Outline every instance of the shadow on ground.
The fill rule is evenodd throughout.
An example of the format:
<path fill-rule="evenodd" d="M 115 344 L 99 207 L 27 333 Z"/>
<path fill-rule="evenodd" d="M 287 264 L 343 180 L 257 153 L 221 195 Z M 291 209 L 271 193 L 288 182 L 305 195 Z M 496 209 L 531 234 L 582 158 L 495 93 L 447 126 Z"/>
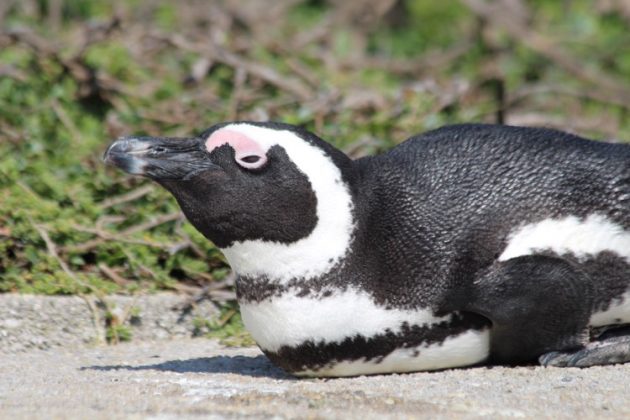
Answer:
<path fill-rule="evenodd" d="M 267 377 L 277 379 L 292 379 L 294 378 L 281 369 L 275 366 L 264 356 L 220 356 L 205 358 L 198 358 L 186 360 L 173 360 L 155 364 L 135 366 L 129 365 L 108 365 L 98 366 L 98 365 L 83 367 L 79 370 L 97 370 L 101 371 L 120 370 L 140 371 L 145 370 L 149 370 L 168 371 L 180 373 L 187 373 L 191 372 L 200 373 L 228 373 L 244 375 L 254 377 Z"/>

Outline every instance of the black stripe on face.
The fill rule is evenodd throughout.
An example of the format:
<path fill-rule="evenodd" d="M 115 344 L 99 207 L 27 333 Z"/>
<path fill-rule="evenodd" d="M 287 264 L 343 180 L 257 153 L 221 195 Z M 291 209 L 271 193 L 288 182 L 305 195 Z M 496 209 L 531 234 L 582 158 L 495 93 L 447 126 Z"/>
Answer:
<path fill-rule="evenodd" d="M 298 372 L 308 370 L 316 371 L 342 361 L 354 361 L 358 360 L 371 361 L 376 364 L 382 362 L 384 358 L 395 350 L 403 348 L 411 348 L 423 345 L 429 346 L 443 343 L 446 339 L 454 337 L 471 330 L 479 331 L 489 328 L 490 324 L 488 320 L 478 315 L 466 313 L 467 314 L 454 314 L 450 320 L 430 325 L 409 325 L 405 323 L 399 332 L 389 330 L 371 337 L 366 337 L 359 335 L 346 338 L 342 341 L 332 343 L 307 341 L 295 347 L 283 346 L 276 352 L 264 352 L 273 363 L 290 372 Z M 422 358 L 422 350 L 419 350 L 417 356 Z"/>

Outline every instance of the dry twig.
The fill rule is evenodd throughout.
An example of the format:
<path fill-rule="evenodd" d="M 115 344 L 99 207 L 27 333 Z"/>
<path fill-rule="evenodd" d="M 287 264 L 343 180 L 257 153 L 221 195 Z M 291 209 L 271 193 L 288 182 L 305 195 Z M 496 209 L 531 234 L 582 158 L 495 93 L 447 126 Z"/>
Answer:
<path fill-rule="evenodd" d="M 127 237 L 133 234 L 143 231 L 151 229 L 160 225 L 166 223 L 183 218 L 183 214 L 179 212 L 158 216 L 147 222 L 132 226 L 116 234 L 109 233 L 100 229 L 96 229 L 85 227 L 78 225 L 73 225 L 74 229 L 88 233 L 96 234 L 99 237 L 80 244 L 62 248 L 64 252 L 84 253 L 108 241 L 116 241 L 158 247 L 164 249 L 169 249 L 174 246 L 171 244 L 163 244 Z"/>
<path fill-rule="evenodd" d="M 511 18 L 510 7 L 506 4 L 505 0 L 492 2 L 485 0 L 464 0 L 465 4 L 475 13 L 490 22 L 496 27 L 503 29 L 506 33 L 532 50 L 544 56 L 578 78 L 596 85 L 606 90 L 608 95 L 615 98 L 616 102 L 624 103 L 626 107 L 630 106 L 630 88 L 626 84 L 610 75 L 590 68 L 568 53 L 552 39 L 525 26 L 521 20 Z M 518 2 L 521 9 L 527 9 L 524 3 Z"/>
<path fill-rule="evenodd" d="M 216 45 L 212 45 L 208 46 L 207 43 L 194 43 L 179 34 L 168 36 L 158 36 L 158 38 L 169 43 L 174 46 L 183 50 L 194 52 L 213 61 L 221 63 L 236 69 L 241 69 L 253 76 L 261 79 L 277 87 L 294 95 L 300 100 L 305 101 L 311 99 L 314 95 L 310 88 L 303 84 L 300 80 L 290 76 L 280 74 L 272 68 L 249 60 L 237 54 Z"/>
<path fill-rule="evenodd" d="M 98 289 L 83 281 L 73 272 L 62 258 L 58 254 L 56 245 L 49 236 L 48 232 L 44 226 L 36 223 L 31 218 L 30 223 L 38 233 L 44 242 L 49 253 L 57 262 L 64 272 L 74 281 L 81 286 L 93 292 L 104 305 L 109 306 L 107 302 Z M 105 343 L 106 339 L 106 335 L 98 308 L 92 296 L 88 295 L 79 291 L 77 294 L 84 300 L 90 309 L 99 344 Z"/>
<path fill-rule="evenodd" d="M 147 184 L 124 194 L 103 200 L 100 204 L 100 208 L 104 210 L 111 207 L 136 200 L 155 190 L 152 184 Z"/>
<path fill-rule="evenodd" d="M 127 285 L 129 281 L 121 276 L 105 263 L 98 263 L 98 267 L 101 272 L 119 286 L 123 287 Z"/>

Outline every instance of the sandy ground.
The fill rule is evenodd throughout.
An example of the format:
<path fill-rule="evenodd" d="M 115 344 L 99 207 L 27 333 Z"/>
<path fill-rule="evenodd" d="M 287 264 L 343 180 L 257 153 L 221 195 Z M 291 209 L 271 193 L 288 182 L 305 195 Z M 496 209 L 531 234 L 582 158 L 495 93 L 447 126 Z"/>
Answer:
<path fill-rule="evenodd" d="M 49 350 L 59 347 L 78 347 L 104 341 L 104 321 L 108 310 L 118 313 L 120 318 L 127 318 L 126 326 L 131 332 L 134 341 L 160 340 L 178 338 L 189 338 L 195 334 L 195 319 L 215 319 L 220 314 L 215 305 L 207 299 L 197 303 L 192 307 L 187 307 L 188 297 L 172 293 L 159 293 L 148 295 L 126 296 L 112 295 L 105 297 L 109 309 L 95 302 L 91 309 L 86 300 L 76 296 L 51 296 L 12 294 L 0 294 L 0 354 L 15 353 L 36 349 Z M 135 315 L 125 317 L 125 313 Z"/>
<path fill-rule="evenodd" d="M 440 372 L 333 379 L 294 379 L 275 367 L 255 348 L 226 348 L 214 341 L 203 339 L 182 339 L 170 341 L 134 343 L 99 348 L 35 350 L 22 353 L 0 355 L 0 418 L 223 418 L 227 417 L 276 418 L 530 418 L 630 418 L 630 365 L 580 369 L 544 368 L 538 367 L 506 368 L 502 367 L 449 370 Z"/>

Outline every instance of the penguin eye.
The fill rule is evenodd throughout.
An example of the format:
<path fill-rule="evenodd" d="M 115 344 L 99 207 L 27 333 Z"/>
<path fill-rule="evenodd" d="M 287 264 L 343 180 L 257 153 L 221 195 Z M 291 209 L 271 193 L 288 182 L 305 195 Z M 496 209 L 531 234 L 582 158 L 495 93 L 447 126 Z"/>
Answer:
<path fill-rule="evenodd" d="M 260 160 L 260 156 L 252 155 L 248 156 L 246 156 L 241 158 L 242 161 L 252 164 L 257 162 Z"/>
<path fill-rule="evenodd" d="M 236 163 L 244 169 L 253 170 L 262 168 L 267 164 L 268 160 L 267 151 L 257 142 L 244 134 L 228 129 L 220 129 L 209 136 L 204 143 L 207 151 L 211 152 L 218 147 L 225 145 L 230 146 L 234 151 L 234 156 Z"/>
<path fill-rule="evenodd" d="M 242 167 L 249 170 L 253 170 L 262 168 L 267 162 L 267 156 L 264 154 L 252 154 L 251 152 L 245 153 L 241 155 L 237 154 L 236 156 L 236 162 Z"/>

